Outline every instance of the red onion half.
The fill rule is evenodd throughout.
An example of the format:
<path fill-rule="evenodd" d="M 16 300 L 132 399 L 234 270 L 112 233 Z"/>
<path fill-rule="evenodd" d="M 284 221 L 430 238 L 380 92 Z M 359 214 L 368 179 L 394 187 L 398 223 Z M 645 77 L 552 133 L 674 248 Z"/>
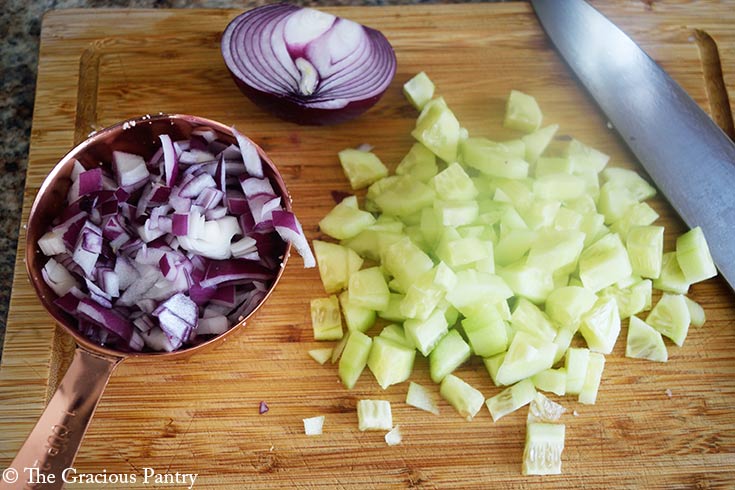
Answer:
<path fill-rule="evenodd" d="M 222 37 L 221 48 L 226 65 L 241 91 L 260 107 L 284 119 L 301 124 L 320 125 L 340 123 L 357 117 L 375 104 L 386 90 L 394 77 L 397 63 L 392 46 L 381 32 L 346 19 L 313 9 L 282 3 L 262 6 L 248 11 L 235 18 L 227 27 Z"/>

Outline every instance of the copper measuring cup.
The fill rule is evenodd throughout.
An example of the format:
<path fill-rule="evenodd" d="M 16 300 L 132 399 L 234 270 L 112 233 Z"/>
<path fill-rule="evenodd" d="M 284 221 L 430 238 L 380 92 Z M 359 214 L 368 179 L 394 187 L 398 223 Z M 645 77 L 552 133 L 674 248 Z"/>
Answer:
<path fill-rule="evenodd" d="M 180 359 L 211 348 L 241 331 L 243 327 L 269 297 L 283 273 L 290 251 L 290 244 L 284 244 L 281 253 L 283 266 L 276 271 L 271 287 L 263 299 L 249 315 L 227 331 L 203 343 L 169 353 L 159 352 L 122 352 L 93 343 L 75 328 L 75 320 L 54 304 L 55 294 L 42 278 L 41 270 L 46 261 L 36 243 L 46 230 L 65 204 L 72 169 L 75 158 L 87 168 L 97 167 L 98 162 L 110 162 L 113 150 L 127 151 L 149 158 L 159 146 L 158 134 L 169 134 L 173 140 L 188 138 L 193 129 L 204 127 L 214 130 L 219 139 L 226 143 L 237 143 L 228 126 L 204 118 L 187 115 L 157 115 L 143 117 L 119 123 L 95 133 L 68 153 L 52 170 L 42 184 L 31 208 L 27 229 L 26 267 L 32 284 L 42 304 L 63 330 L 74 338 L 77 345 L 73 359 L 55 393 L 35 426 L 10 465 L 21 476 L 13 485 L 0 480 L 0 489 L 35 487 L 27 481 L 29 474 L 24 468 L 37 467 L 42 475 L 53 475 L 54 482 L 45 483 L 39 488 L 50 489 L 62 488 L 63 483 L 61 472 L 72 465 L 90 421 L 112 373 L 123 360 L 130 358 Z M 291 210 L 290 200 L 284 181 L 275 166 L 261 148 L 257 148 L 264 165 L 264 171 L 282 200 L 285 209 Z"/>

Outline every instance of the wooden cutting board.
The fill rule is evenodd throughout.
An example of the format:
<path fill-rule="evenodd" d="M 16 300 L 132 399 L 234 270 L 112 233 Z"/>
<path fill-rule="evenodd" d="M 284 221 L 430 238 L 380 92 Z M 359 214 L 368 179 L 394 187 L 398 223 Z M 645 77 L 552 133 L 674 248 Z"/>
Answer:
<path fill-rule="evenodd" d="M 293 257 L 276 292 L 243 334 L 212 352 L 175 362 L 134 361 L 123 363 L 111 379 L 74 466 L 78 472 L 136 474 L 138 483 L 117 488 L 150 488 L 142 481 L 146 467 L 161 473 L 199 473 L 195 488 L 668 488 L 731 488 L 735 483 L 735 309 L 731 290 L 718 278 L 693 287 L 690 295 L 706 307 L 707 325 L 692 329 L 683 348 L 671 347 L 667 365 L 623 358 L 626 328 L 608 361 L 596 406 L 579 405 L 573 397 L 554 397 L 567 407 L 563 476 L 521 477 L 526 411 L 522 409 L 494 424 L 485 408 L 471 423 L 464 420 L 443 400 L 439 418 L 405 405 L 406 383 L 382 391 L 366 371 L 353 391 L 342 388 L 333 365 L 318 366 L 306 353 L 314 346 L 309 318 L 309 299 L 323 294 L 316 269 L 301 269 L 301 258 Z M 301 127 L 279 121 L 260 111 L 237 91 L 219 55 L 220 34 L 237 10 L 75 10 L 51 12 L 44 19 L 23 221 L 43 177 L 68 149 L 91 131 L 134 116 L 163 112 L 196 114 L 239 126 L 265 149 L 281 169 L 309 239 L 318 238 L 317 222 L 334 204 L 330 191 L 349 191 L 335 154 L 343 148 L 369 142 L 384 162 L 394 167 L 410 146 L 415 112 L 402 98 L 400 85 L 418 71 L 426 70 L 470 134 L 502 139 L 514 136 L 500 127 L 505 98 L 512 87 L 536 95 L 549 121 L 560 123 L 562 135 L 572 135 L 612 155 L 613 165 L 638 167 L 586 94 L 577 85 L 544 36 L 527 3 L 332 9 L 336 12 L 382 30 L 395 46 L 399 65 L 395 81 L 379 104 L 362 118 L 334 128 Z M 735 85 L 735 17 L 726 3 L 595 2 L 721 122 L 731 122 L 726 95 Z M 0 470 L 9 463 L 42 410 L 70 358 L 74 346 L 54 325 L 34 297 L 23 267 L 25 234 L 22 229 L 0 379 Z M 357 431 L 356 401 L 363 398 L 388 399 L 405 438 L 400 446 L 387 447 L 382 434 Z M 489 397 L 498 392 L 479 362 L 459 368 L 459 374 Z M 666 225 L 666 248 L 684 228 L 669 206 L 660 198 L 652 201 Z M 325 432 L 320 438 L 303 435 L 302 418 L 326 414 Z M 430 387 L 426 361 L 417 361 L 413 379 Z M 75 484 L 68 488 L 111 488 L 103 484 Z M 266 415 L 257 414 L 261 399 L 271 407 Z M 172 483 L 158 488 L 186 488 Z"/>

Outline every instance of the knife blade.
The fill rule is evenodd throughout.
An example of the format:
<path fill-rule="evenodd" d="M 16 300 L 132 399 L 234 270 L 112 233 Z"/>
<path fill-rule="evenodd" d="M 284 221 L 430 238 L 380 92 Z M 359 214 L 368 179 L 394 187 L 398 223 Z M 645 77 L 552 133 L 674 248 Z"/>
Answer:
<path fill-rule="evenodd" d="M 731 287 L 735 290 L 735 145 L 728 137 L 682 88 L 628 36 L 598 11 L 583 0 L 531 0 L 538 19 L 559 53 L 597 103 L 663 194 L 689 227 L 701 226 L 708 242 L 713 259 L 719 270 Z"/>

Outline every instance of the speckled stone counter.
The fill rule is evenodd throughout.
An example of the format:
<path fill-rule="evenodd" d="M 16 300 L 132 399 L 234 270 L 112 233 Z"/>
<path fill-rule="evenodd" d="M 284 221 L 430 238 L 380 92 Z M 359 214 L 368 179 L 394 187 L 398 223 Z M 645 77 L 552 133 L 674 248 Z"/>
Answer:
<path fill-rule="evenodd" d="M 242 2 L 217 0 L 2 0 L 0 11 L 0 37 L 2 44 L 0 50 L 0 187 L 5 192 L 0 202 L 0 347 L 3 343 L 15 258 L 32 119 L 40 32 L 43 14 L 51 9 L 84 8 L 239 8 L 244 10 L 268 2 L 261 0 Z M 296 2 L 303 5 L 377 5 L 427 3 L 442 3 L 438 1 L 404 0 L 331 0 L 326 2 L 307 1 Z"/>

